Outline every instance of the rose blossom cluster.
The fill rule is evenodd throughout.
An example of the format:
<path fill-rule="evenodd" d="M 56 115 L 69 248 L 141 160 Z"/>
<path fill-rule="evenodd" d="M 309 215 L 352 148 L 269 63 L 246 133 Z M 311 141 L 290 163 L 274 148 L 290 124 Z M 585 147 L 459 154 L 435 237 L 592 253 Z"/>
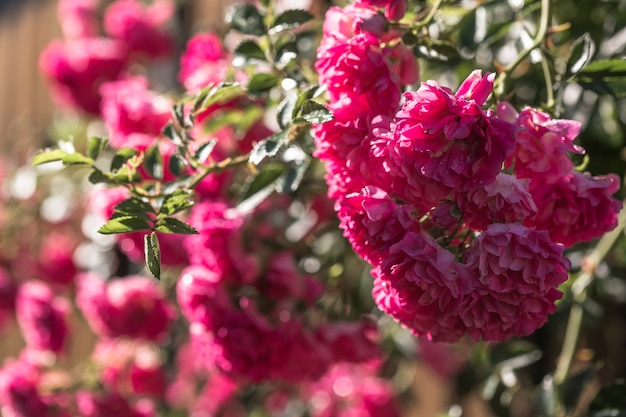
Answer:
<path fill-rule="evenodd" d="M 316 66 L 321 84 L 326 87 L 334 120 L 316 127 L 316 155 L 326 164 L 326 178 L 344 233 L 356 252 L 373 266 L 373 295 L 378 307 L 419 336 L 435 341 L 455 342 L 468 333 L 473 339 L 500 340 L 529 334 L 545 323 L 562 293 L 556 288 L 566 280 L 570 263 L 563 253 L 564 248 L 596 238 L 615 227 L 621 203 L 610 196 L 620 187 L 616 175 L 596 177 L 577 171 L 568 154 L 584 152 L 573 142 L 580 130 L 580 122 L 553 119 L 535 108 L 524 108 L 519 114 L 509 103 L 499 103 L 496 112 L 483 107 L 494 86 L 495 75 L 473 71 L 455 92 L 435 81 L 422 82 L 417 91 L 399 92 L 417 79 L 416 65 L 407 61 L 405 47 L 377 9 L 383 7 L 389 20 L 398 20 L 396 3 L 362 2 L 342 8 L 333 7 L 327 12 Z"/>

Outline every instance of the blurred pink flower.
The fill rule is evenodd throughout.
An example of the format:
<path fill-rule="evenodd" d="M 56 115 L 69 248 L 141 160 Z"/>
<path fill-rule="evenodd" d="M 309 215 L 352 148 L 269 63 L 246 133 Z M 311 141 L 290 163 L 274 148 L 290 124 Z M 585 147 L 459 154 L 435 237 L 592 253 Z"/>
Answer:
<path fill-rule="evenodd" d="M 27 345 L 30 349 L 60 353 L 63 349 L 69 332 L 68 317 L 71 308 L 68 300 L 62 297 L 56 296 L 48 285 L 39 281 L 29 281 L 22 284 L 19 288 L 16 300 L 16 314 L 18 323 Z"/>
<path fill-rule="evenodd" d="M 115 80 L 119 77 L 126 66 L 128 53 L 124 44 L 114 40 L 103 38 L 82 38 L 65 42 L 55 41 L 49 44 L 42 53 L 39 60 L 39 66 L 42 73 L 49 83 L 53 98 L 61 105 L 93 114 L 99 114 L 101 98 L 99 92 L 100 85 L 105 82 Z"/>
<path fill-rule="evenodd" d="M 65 39 L 91 38 L 98 36 L 99 24 L 98 9 L 100 0 L 59 0 L 57 4 L 57 14 L 63 35 Z"/>
<path fill-rule="evenodd" d="M 141 53 L 151 57 L 160 57 L 169 55 L 173 52 L 174 42 L 173 35 L 164 27 L 173 16 L 175 9 L 175 3 L 169 0 L 157 0 L 147 5 L 141 1 L 133 0 L 118 0 L 107 7 L 104 17 L 104 30 L 110 36 L 124 42 L 131 52 Z"/>
<path fill-rule="evenodd" d="M 0 403 L 2 406 L 2 413 L 7 417 L 53 417 L 48 406 L 38 391 L 38 386 L 41 380 L 41 376 L 37 367 L 23 360 L 16 360 L 5 364 L 0 370 Z"/>
<path fill-rule="evenodd" d="M 81 417 L 109 417 L 113 416 L 120 417 L 152 417 L 157 415 L 154 405 L 148 401 L 140 401 L 135 404 L 131 404 L 119 394 L 115 392 L 106 392 L 100 393 L 83 390 L 76 393 L 76 404 Z"/>
<path fill-rule="evenodd" d="M 186 49 L 181 58 L 181 66 L 179 75 L 179 79 L 185 88 L 189 91 L 194 91 L 209 85 L 216 85 L 222 82 L 226 81 L 226 77 L 230 63 L 230 58 L 229 54 L 225 49 L 220 38 L 213 34 L 209 33 L 202 33 L 194 36 L 188 41 Z"/>
<path fill-rule="evenodd" d="M 101 277 L 91 273 L 83 273 L 77 279 L 77 291 L 76 302 L 93 330 L 97 335 L 117 337 L 123 336 L 154 341 L 159 341 L 168 330 L 176 314 L 173 307 L 165 297 L 163 290 L 152 278 L 140 276 L 130 276 L 105 282 Z"/>

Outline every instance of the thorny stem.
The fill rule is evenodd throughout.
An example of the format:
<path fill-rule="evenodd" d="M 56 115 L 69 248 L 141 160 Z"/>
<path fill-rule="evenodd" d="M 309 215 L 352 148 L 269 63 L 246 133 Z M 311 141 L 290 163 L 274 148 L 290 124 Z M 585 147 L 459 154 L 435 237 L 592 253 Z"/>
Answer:
<path fill-rule="evenodd" d="M 577 275 L 572 285 L 571 290 L 574 302 L 571 308 L 561 352 L 558 358 L 557 365 L 554 375 L 554 383 L 561 400 L 563 398 L 564 390 L 564 385 L 570 370 L 577 347 L 580 334 L 583 316 L 583 305 L 586 299 L 588 289 L 595 279 L 595 271 L 597 266 L 607 255 L 619 237 L 623 234 L 626 227 L 626 210 L 622 210 L 618 216 L 618 226 L 612 231 L 604 235 L 597 244 L 593 251 L 583 259 L 581 272 Z"/>
<path fill-rule="evenodd" d="M 496 83 L 496 95 L 499 97 L 503 95 L 507 77 L 526 57 L 544 41 L 548 32 L 548 29 L 551 16 L 551 0 L 541 0 L 541 13 L 539 27 L 531 45 L 525 49 L 521 51 L 513 61 L 509 63 L 501 73 Z"/>

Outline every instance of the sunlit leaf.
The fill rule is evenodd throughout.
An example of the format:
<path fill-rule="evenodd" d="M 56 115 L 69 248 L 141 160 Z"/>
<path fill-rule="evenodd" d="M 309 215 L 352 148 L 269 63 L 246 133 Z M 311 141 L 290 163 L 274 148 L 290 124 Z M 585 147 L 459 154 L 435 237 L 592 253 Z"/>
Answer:
<path fill-rule="evenodd" d="M 159 220 L 156 226 L 156 230 L 160 232 L 174 234 L 197 234 L 198 232 L 196 229 L 179 219 L 171 217 L 167 217 Z"/>
<path fill-rule="evenodd" d="M 275 156 L 285 143 L 288 132 L 284 130 L 263 140 L 255 145 L 250 153 L 249 160 L 251 164 L 257 165 L 265 159 L 269 157 Z"/>
<path fill-rule="evenodd" d="M 137 231 L 146 230 L 150 230 L 151 226 L 144 219 L 134 216 L 120 216 L 122 217 L 117 217 L 110 220 L 101 227 L 98 232 L 102 234 L 112 234 L 127 233 Z"/>
<path fill-rule="evenodd" d="M 254 59 L 264 61 L 266 60 L 265 52 L 263 50 L 255 41 L 248 39 L 240 43 L 235 49 L 234 53 L 240 55 L 248 59 Z"/>
<path fill-rule="evenodd" d="M 38 153 L 33 156 L 31 164 L 35 166 L 50 162 L 59 161 L 69 153 L 62 150 L 57 148 L 58 149 L 52 149 L 44 150 Z"/>
<path fill-rule="evenodd" d="M 150 232 L 152 233 L 144 235 L 144 245 L 145 261 L 147 266 L 149 270 L 155 277 L 155 278 L 160 279 L 161 272 L 160 263 L 161 256 L 160 252 L 160 248 L 158 238 L 155 232 Z"/>
<path fill-rule="evenodd" d="M 97 159 L 100 154 L 108 141 L 106 138 L 103 138 L 94 136 L 89 139 L 87 147 L 88 156 L 93 159 Z"/>

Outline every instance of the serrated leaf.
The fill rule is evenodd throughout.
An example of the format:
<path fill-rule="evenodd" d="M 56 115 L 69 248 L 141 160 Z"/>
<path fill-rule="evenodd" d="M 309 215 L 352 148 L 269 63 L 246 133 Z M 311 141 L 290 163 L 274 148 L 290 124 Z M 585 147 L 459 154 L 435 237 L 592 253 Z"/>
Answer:
<path fill-rule="evenodd" d="M 248 92 L 254 95 L 262 93 L 267 91 L 274 87 L 278 84 L 278 77 L 272 74 L 266 73 L 259 73 L 254 75 L 253 75 L 248 84 L 247 88 Z"/>
<path fill-rule="evenodd" d="M 242 197 L 242 201 L 243 200 L 247 199 L 278 179 L 285 171 L 285 166 L 278 164 L 267 164 L 259 174 L 255 176 L 253 180 L 248 184 Z"/>
<path fill-rule="evenodd" d="M 93 184 L 106 183 L 111 183 L 115 182 L 112 179 L 109 175 L 94 167 L 92 172 L 91 173 L 88 178 L 89 182 Z"/>
<path fill-rule="evenodd" d="M 235 49 L 234 53 L 240 55 L 248 59 L 255 59 L 263 61 L 267 60 L 264 50 L 254 41 L 249 39 L 240 43 Z"/>
<path fill-rule="evenodd" d="M 200 163 L 204 163 L 206 161 L 213 151 L 217 143 L 217 139 L 213 139 L 205 143 L 198 148 L 195 153 L 195 157 Z"/>
<path fill-rule="evenodd" d="M 61 159 L 69 154 L 63 150 L 56 148 L 58 149 L 49 149 L 39 152 L 33 156 L 31 163 L 34 166 L 40 165 L 46 163 L 63 160 Z"/>
<path fill-rule="evenodd" d="M 123 148 L 116 152 L 116 153 L 112 159 L 110 167 L 111 171 L 119 170 L 126 162 L 134 156 L 138 154 L 137 150 L 130 148 Z"/>
<path fill-rule="evenodd" d="M 146 216 L 149 214 L 156 214 L 154 208 L 148 203 L 136 197 L 131 197 L 121 202 L 114 206 L 114 211 L 118 213 L 122 213 L 128 215 L 133 215 L 138 216 L 142 214 Z"/>
<path fill-rule="evenodd" d="M 143 163 L 144 167 L 149 175 L 154 178 L 158 180 L 162 180 L 164 176 L 164 167 L 163 158 L 160 152 L 159 148 L 157 144 L 151 146 L 146 149 Z"/>
<path fill-rule="evenodd" d="M 184 127 L 186 126 L 186 122 L 184 108 L 184 104 L 182 103 L 177 103 L 172 106 L 172 107 L 171 111 L 174 118 L 178 124 L 179 126 Z"/>
<path fill-rule="evenodd" d="M 298 99 L 298 94 L 294 92 L 290 92 L 279 104 L 277 108 L 277 121 L 281 129 L 284 129 L 292 123 L 293 115 L 294 110 Z"/>
<path fill-rule="evenodd" d="M 160 276 L 161 272 L 160 267 L 160 258 L 161 260 L 160 248 L 158 238 L 155 232 L 150 232 L 152 233 L 144 235 L 144 245 L 145 261 L 149 271 L 158 279 L 160 280 Z"/>
<path fill-rule="evenodd" d="M 120 217 L 117 217 L 110 220 L 101 227 L 98 232 L 102 234 L 113 234 L 126 233 L 144 230 L 150 230 L 151 228 L 149 224 L 145 220 L 135 216 L 124 216 Z"/>
<path fill-rule="evenodd" d="M 177 191 L 167 196 L 164 200 L 160 208 L 159 217 L 162 218 L 166 216 L 170 216 L 174 214 L 182 211 L 194 205 L 193 194 L 188 192 L 182 191 Z"/>
<path fill-rule="evenodd" d="M 198 232 L 195 228 L 180 220 L 176 218 L 170 217 L 160 219 L 156 226 L 156 230 L 160 232 L 174 234 L 198 234 Z"/>
<path fill-rule="evenodd" d="M 250 153 L 249 160 L 251 164 L 257 165 L 266 158 L 275 156 L 284 144 L 285 144 L 288 132 L 284 130 L 263 140 L 255 145 Z"/>
<path fill-rule="evenodd" d="M 79 153 L 66 154 L 62 159 L 63 165 L 93 165 L 95 161 L 92 159 Z"/>
<path fill-rule="evenodd" d="M 276 17 L 270 27 L 275 31 L 298 27 L 303 24 L 313 19 L 314 17 L 311 13 L 305 10 L 301 9 L 291 9 L 287 10 Z"/>
<path fill-rule="evenodd" d="M 229 101 L 239 96 L 244 92 L 238 83 L 222 83 L 211 88 L 207 94 L 199 96 L 200 97 L 205 96 L 202 100 L 195 103 L 194 108 L 196 112 L 202 111 L 215 104 Z"/>
<path fill-rule="evenodd" d="M 260 36 L 264 35 L 266 31 L 262 16 L 259 10 L 252 4 L 245 3 L 247 4 L 240 4 L 235 7 L 232 12 L 227 15 L 227 23 L 234 29 L 242 33 L 256 36 Z"/>
<path fill-rule="evenodd" d="M 89 139 L 87 147 L 88 156 L 93 159 L 97 159 L 100 154 L 108 141 L 106 138 L 96 137 L 94 136 Z"/>
<path fill-rule="evenodd" d="M 333 114 L 323 105 L 316 102 L 312 100 L 307 100 L 303 105 L 297 117 L 293 121 L 317 124 L 325 123 L 334 119 Z"/>
<path fill-rule="evenodd" d="M 299 94 L 292 113 L 292 118 L 296 118 L 301 111 L 304 104 L 309 100 L 315 97 L 315 96 L 320 89 L 320 85 L 312 85 L 300 93 Z"/>

